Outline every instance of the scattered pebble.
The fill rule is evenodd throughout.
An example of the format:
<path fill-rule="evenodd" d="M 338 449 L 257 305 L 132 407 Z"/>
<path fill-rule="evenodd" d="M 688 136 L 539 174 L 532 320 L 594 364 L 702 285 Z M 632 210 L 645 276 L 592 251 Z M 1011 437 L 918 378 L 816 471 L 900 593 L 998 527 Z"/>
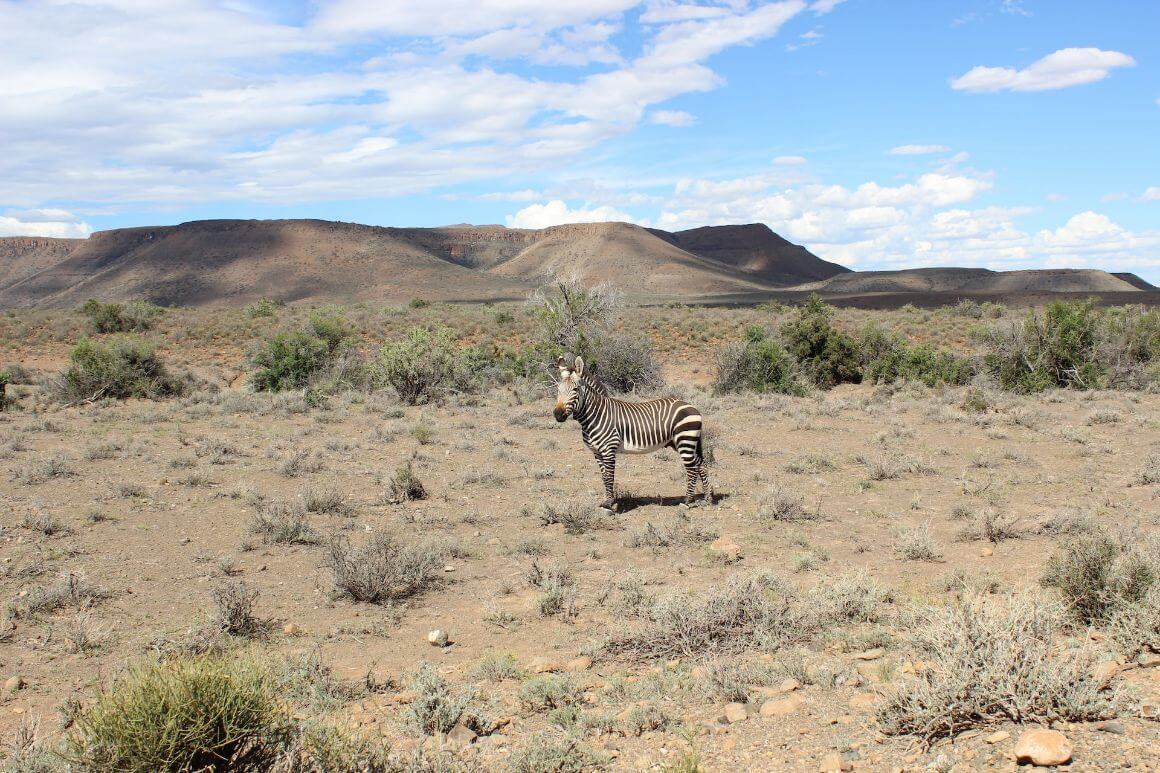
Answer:
<path fill-rule="evenodd" d="M 435 629 L 429 632 L 427 639 L 432 646 L 443 647 L 447 646 L 449 642 L 449 637 L 446 631 L 439 629 Z"/>
<path fill-rule="evenodd" d="M 1054 730 L 1038 729 L 1024 732 L 1020 737 L 1014 751 L 1017 763 L 1029 763 L 1041 766 L 1055 766 L 1067 763 L 1072 757 L 1072 745 L 1062 733 Z"/>

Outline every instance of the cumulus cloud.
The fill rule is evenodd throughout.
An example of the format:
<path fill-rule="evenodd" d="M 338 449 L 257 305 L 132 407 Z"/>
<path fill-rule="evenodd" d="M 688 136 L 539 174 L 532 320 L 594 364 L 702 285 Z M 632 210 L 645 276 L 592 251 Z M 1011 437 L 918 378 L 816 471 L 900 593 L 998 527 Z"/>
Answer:
<path fill-rule="evenodd" d="M 971 92 L 1022 91 L 1040 91 L 1064 88 L 1103 80 L 1116 68 L 1134 66 L 1137 62 L 1130 56 L 1120 52 L 1103 50 L 1096 48 L 1068 48 L 1055 51 L 1021 70 L 1009 67 L 978 66 L 950 82 L 953 89 Z"/>
<path fill-rule="evenodd" d="M 778 156 L 773 159 L 772 163 L 776 165 L 787 166 L 797 166 L 806 164 L 808 160 L 804 157 L 799 155 L 785 155 L 783 156 Z"/>
<path fill-rule="evenodd" d="M 45 209 L 19 212 L 12 212 L 7 215 L 0 215 L 0 236 L 24 236 L 66 238 L 86 238 L 93 232 L 89 224 L 77 218 L 69 212 L 57 209 Z"/>
<path fill-rule="evenodd" d="M 164 206 L 236 199 L 280 203 L 400 195 L 517 174 L 537 174 L 578 158 L 649 120 L 684 126 L 691 116 L 657 107 L 679 95 L 718 88 L 724 81 L 706 62 L 721 51 L 774 36 L 786 21 L 807 9 L 806 0 L 784 0 L 757 6 L 729 3 L 648 3 L 643 24 L 636 21 L 630 0 L 567 1 L 547 4 L 525 0 L 436 0 L 420 4 L 391 0 L 345 0 L 305 6 L 306 20 L 288 23 L 241 3 L 189 0 L 160 3 L 120 0 L 87 0 L 75 3 L 16 3 L 0 0 L 0 136 L 6 138 L 0 160 L 0 205 L 32 207 L 59 200 L 123 209 L 141 203 Z M 628 25 L 636 34 L 630 47 L 617 36 Z M 524 60 L 518 72 L 504 64 L 512 59 Z"/>
<path fill-rule="evenodd" d="M 1149 186 L 1143 193 L 1141 197 L 1144 201 L 1160 201 L 1160 186 Z"/>
<path fill-rule="evenodd" d="M 507 226 L 512 228 L 539 229 L 557 225 L 573 223 L 619 221 L 632 223 L 633 219 L 630 215 L 608 206 L 591 207 L 586 204 L 574 209 L 562 200 L 557 199 L 541 204 L 532 204 L 505 218 Z"/>
<path fill-rule="evenodd" d="M 650 123 L 669 126 L 680 127 L 693 125 L 696 121 L 696 117 L 689 113 L 684 111 L 668 110 L 655 110 L 649 116 Z"/>
<path fill-rule="evenodd" d="M 946 153 L 952 149 L 944 145 L 929 144 L 925 145 L 919 144 L 909 144 L 893 147 L 888 152 L 889 155 L 926 155 Z"/>

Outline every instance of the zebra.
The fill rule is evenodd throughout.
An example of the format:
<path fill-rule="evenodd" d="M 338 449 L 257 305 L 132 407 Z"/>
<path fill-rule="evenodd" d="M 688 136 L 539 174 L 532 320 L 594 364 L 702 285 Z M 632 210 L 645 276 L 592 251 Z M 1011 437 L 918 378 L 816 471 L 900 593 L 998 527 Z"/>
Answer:
<path fill-rule="evenodd" d="M 605 386 L 594 374 L 586 371 L 583 359 L 578 356 L 572 361 L 562 356 L 556 362 L 559 371 L 557 399 L 553 414 L 557 422 L 566 422 L 570 415 L 581 425 L 583 442 L 593 453 L 600 469 L 606 496 L 600 507 L 610 511 L 616 509 L 614 486 L 616 457 L 617 453 L 640 454 L 652 452 L 666 447 L 674 449 L 680 457 L 686 472 L 685 506 L 694 506 L 698 480 L 703 486 L 703 502 L 713 503 L 713 492 L 706 472 L 702 441 L 702 415 L 691 405 L 676 398 L 662 398 L 640 402 L 625 401 L 610 396 Z"/>

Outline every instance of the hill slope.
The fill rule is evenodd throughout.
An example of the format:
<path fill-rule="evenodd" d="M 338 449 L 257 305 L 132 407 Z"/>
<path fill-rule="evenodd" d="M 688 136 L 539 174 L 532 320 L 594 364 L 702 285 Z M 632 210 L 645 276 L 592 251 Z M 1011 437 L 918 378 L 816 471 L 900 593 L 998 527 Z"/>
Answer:
<path fill-rule="evenodd" d="M 764 224 L 754 224 L 704 227 L 671 233 L 655 230 L 651 232 L 689 252 L 721 263 L 751 274 L 764 281 L 783 286 L 824 279 L 836 275 L 849 272 L 848 268 L 820 259 L 801 246 L 792 244 L 775 233 Z"/>
<path fill-rule="evenodd" d="M 998 272 L 979 268 L 925 268 L 893 271 L 850 272 L 823 281 L 805 284 L 792 289 L 816 291 L 824 295 L 861 295 L 877 293 L 922 293 L 1001 294 L 1109 292 L 1139 291 L 1132 284 L 1106 272 L 1093 269 L 1053 269 Z"/>

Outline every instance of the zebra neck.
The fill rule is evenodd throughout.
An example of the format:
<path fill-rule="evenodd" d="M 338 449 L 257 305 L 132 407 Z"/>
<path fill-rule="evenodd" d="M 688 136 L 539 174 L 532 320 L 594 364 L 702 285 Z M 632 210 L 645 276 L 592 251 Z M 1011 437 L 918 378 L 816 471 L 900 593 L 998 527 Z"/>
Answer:
<path fill-rule="evenodd" d="M 610 398 L 591 387 L 586 387 L 573 414 L 577 421 L 581 424 L 581 428 L 586 428 L 595 423 L 598 417 L 606 413 L 604 409 Z"/>

